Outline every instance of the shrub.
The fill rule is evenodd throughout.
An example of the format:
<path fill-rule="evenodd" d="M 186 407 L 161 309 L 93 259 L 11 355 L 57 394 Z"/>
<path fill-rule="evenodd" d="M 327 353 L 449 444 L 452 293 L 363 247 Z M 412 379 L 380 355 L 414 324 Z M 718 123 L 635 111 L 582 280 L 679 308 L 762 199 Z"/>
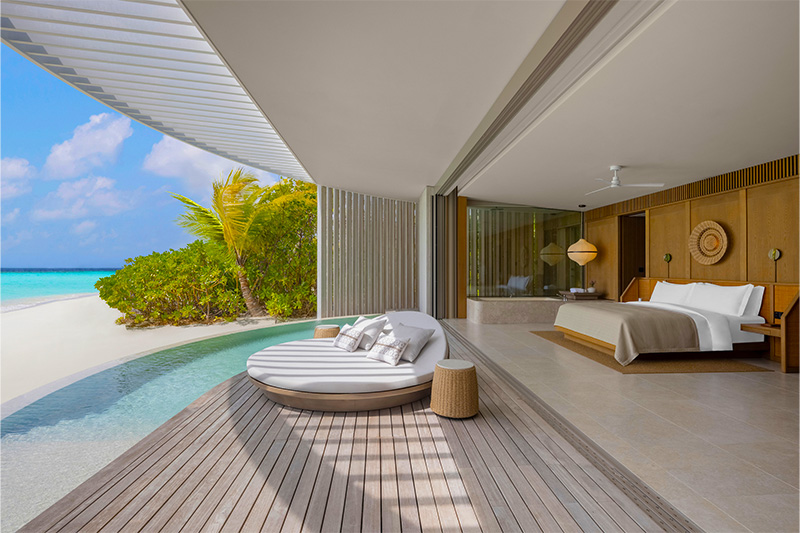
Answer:
<path fill-rule="evenodd" d="M 218 244 L 198 240 L 182 248 L 126 260 L 126 265 L 114 274 L 100 279 L 95 286 L 99 291 L 101 298 L 111 307 L 124 313 L 117 323 L 135 326 L 162 325 L 166 324 L 179 325 L 196 322 L 208 323 L 221 320 L 233 320 L 245 311 L 244 302 L 238 287 L 235 264 L 224 248 Z"/>

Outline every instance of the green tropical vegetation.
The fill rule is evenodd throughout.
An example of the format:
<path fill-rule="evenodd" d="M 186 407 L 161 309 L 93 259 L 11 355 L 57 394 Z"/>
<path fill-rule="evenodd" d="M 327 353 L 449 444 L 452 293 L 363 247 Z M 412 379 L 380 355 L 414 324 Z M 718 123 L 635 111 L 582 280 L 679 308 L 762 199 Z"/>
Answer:
<path fill-rule="evenodd" d="M 96 285 L 102 299 L 123 313 L 119 323 L 136 326 L 233 320 L 242 315 L 257 316 L 269 315 L 280 318 L 311 316 L 316 310 L 316 186 L 304 182 L 285 178 L 270 187 L 261 187 L 254 175 L 235 168 L 223 179 L 214 182 L 210 208 L 184 196 L 173 194 L 186 208 L 176 223 L 201 239 L 179 249 L 128 259 L 124 267 L 111 276 L 100 279 Z"/>

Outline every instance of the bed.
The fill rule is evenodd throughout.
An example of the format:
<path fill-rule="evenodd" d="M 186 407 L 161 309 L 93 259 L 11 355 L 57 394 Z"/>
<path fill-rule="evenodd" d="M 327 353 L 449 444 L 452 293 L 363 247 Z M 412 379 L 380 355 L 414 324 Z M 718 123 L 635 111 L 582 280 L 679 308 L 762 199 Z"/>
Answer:
<path fill-rule="evenodd" d="M 555 321 L 555 327 L 571 340 L 587 345 L 613 356 L 623 366 L 630 364 L 641 353 L 711 352 L 744 349 L 767 350 L 763 335 L 741 330 L 741 324 L 762 324 L 767 320 L 761 314 L 766 287 L 747 284 L 727 286 L 698 282 L 676 284 L 659 281 L 654 287 L 649 301 L 578 303 L 562 305 Z"/>
<path fill-rule="evenodd" d="M 252 382 L 264 391 L 270 399 L 281 404 L 299 408 L 326 411 L 355 411 L 387 408 L 419 400 L 429 395 L 436 362 L 449 357 L 449 348 L 443 329 L 436 319 L 424 313 L 412 311 L 386 313 L 387 322 L 384 333 L 399 324 L 435 330 L 412 364 L 404 360 L 395 366 L 367 358 L 364 348 L 350 352 L 334 347 L 334 338 L 309 339 L 289 342 L 266 348 L 250 356 L 247 362 L 247 372 Z"/>

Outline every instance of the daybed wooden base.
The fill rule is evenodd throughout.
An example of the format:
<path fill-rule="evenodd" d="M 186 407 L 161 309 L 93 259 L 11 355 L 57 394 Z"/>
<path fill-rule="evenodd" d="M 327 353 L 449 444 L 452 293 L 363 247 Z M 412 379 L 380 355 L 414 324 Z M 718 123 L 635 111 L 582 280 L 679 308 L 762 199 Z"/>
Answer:
<path fill-rule="evenodd" d="M 608 343 L 557 325 L 553 328 L 563 333 L 566 339 L 588 347 L 614 357 L 616 348 L 615 345 Z M 717 351 L 712 351 L 682 352 L 698 355 L 703 353 L 718 356 L 733 354 L 738 357 L 745 357 L 747 356 L 760 357 L 769 350 L 769 343 L 765 342 L 741 343 L 734 344 L 732 351 L 723 352 Z M 668 356 L 670 351 L 663 354 Z"/>
<path fill-rule="evenodd" d="M 398 406 L 422 399 L 430 395 L 432 382 L 430 381 L 415 386 L 392 390 L 378 392 L 358 393 L 315 393 L 296 391 L 270 386 L 249 377 L 252 383 L 264 391 L 269 399 L 279 404 L 302 409 L 335 412 L 346 412 L 375 410 Z"/>

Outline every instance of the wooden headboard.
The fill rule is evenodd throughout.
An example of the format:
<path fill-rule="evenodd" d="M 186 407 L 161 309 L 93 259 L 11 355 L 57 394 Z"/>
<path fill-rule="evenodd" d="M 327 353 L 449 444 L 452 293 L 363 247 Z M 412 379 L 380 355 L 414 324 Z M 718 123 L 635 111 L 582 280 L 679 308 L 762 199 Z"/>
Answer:
<path fill-rule="evenodd" d="M 640 298 L 644 301 L 648 301 L 657 282 L 662 281 L 679 284 L 683 284 L 695 282 L 704 282 L 724 286 L 736 286 L 750 284 L 766 287 L 759 315 L 765 318 L 769 324 L 780 324 L 780 319 L 774 319 L 774 312 L 786 312 L 798 296 L 798 284 L 737 281 L 655 278 L 638 277 L 633 279 L 620 297 L 620 301 L 635 301 Z"/>

